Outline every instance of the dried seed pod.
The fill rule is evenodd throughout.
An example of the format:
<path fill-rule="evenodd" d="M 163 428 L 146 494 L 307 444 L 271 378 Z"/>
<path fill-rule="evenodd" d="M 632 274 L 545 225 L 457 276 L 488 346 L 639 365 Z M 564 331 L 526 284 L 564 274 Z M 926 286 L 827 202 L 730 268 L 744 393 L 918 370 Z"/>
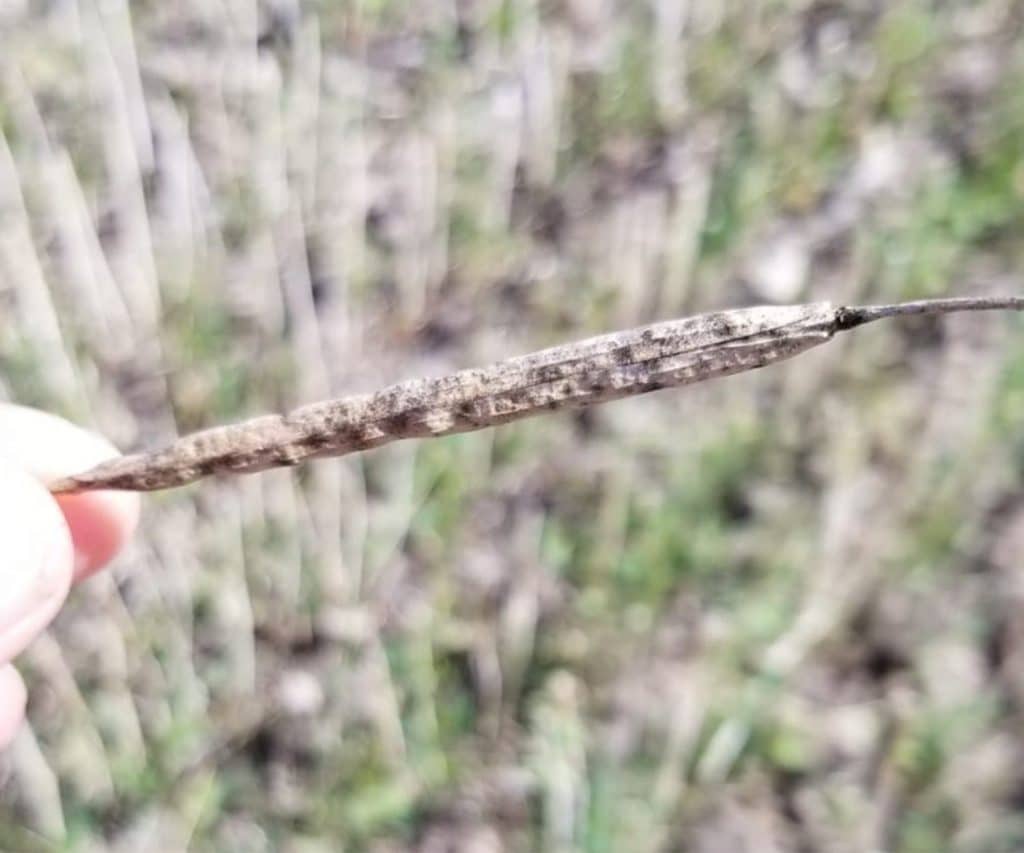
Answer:
<path fill-rule="evenodd" d="M 161 451 L 120 457 L 49 485 L 53 493 L 103 489 L 150 491 L 183 485 L 209 475 L 252 472 L 295 464 L 310 458 L 344 455 L 402 439 L 438 436 L 481 429 L 566 408 L 581 407 L 758 368 L 791 357 L 831 339 L 835 333 L 886 317 L 978 310 L 1023 310 L 1024 297 L 928 300 L 891 305 L 836 308 L 827 303 L 759 307 L 709 313 L 604 335 L 440 377 L 401 382 L 375 392 L 305 405 L 284 415 L 271 415 L 187 435 Z"/>

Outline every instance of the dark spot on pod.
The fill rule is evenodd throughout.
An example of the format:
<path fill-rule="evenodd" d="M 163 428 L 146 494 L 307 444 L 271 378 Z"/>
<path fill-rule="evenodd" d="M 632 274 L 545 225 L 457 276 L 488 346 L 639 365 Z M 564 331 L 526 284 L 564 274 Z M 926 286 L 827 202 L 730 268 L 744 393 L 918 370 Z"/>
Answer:
<path fill-rule="evenodd" d="M 216 468 L 221 470 L 232 469 L 244 464 L 245 460 L 244 454 L 236 451 L 234 452 L 227 452 L 220 454 L 212 461 Z"/>
<path fill-rule="evenodd" d="M 367 426 L 363 424 L 355 424 L 346 420 L 335 429 L 327 432 L 328 438 L 319 446 L 352 447 L 357 446 L 366 441 L 366 434 Z M 315 443 L 308 446 L 318 446 Z"/>
<path fill-rule="evenodd" d="M 599 371 L 585 376 L 581 384 L 586 391 L 599 393 L 607 389 L 610 383 L 610 377 L 607 371 Z"/>
<path fill-rule="evenodd" d="M 611 354 L 616 365 L 621 366 L 631 364 L 635 359 L 635 355 L 632 347 L 624 347 L 626 348 L 613 350 Z"/>
<path fill-rule="evenodd" d="M 642 332 L 640 338 L 641 342 L 645 344 L 653 342 L 654 338 L 654 334 L 651 329 L 647 329 Z"/>
<path fill-rule="evenodd" d="M 462 426 L 478 426 L 480 422 L 480 416 L 475 404 L 471 402 L 467 402 L 458 406 L 455 411 L 455 417 L 456 423 Z"/>
<path fill-rule="evenodd" d="M 303 437 L 299 443 L 304 447 L 314 450 L 321 449 L 337 441 L 337 436 L 332 436 L 327 433 L 319 432 Z"/>
<path fill-rule="evenodd" d="M 724 314 L 716 314 L 709 318 L 710 324 L 715 334 L 724 337 L 729 337 L 735 333 L 735 327 L 731 320 Z"/>
<path fill-rule="evenodd" d="M 275 455 L 275 460 L 280 464 L 286 466 L 294 466 L 302 462 L 303 456 L 295 446 L 286 446 L 278 449 Z"/>
<path fill-rule="evenodd" d="M 642 385 L 643 392 L 651 392 L 661 390 L 669 386 L 664 380 L 656 379 L 654 380 L 649 380 Z"/>
<path fill-rule="evenodd" d="M 503 396 L 497 396 L 490 399 L 487 403 L 487 411 L 488 417 L 500 416 L 506 414 L 510 408 L 510 404 L 507 398 Z"/>
<path fill-rule="evenodd" d="M 563 377 L 566 367 L 562 364 L 554 364 L 540 367 L 536 369 L 536 382 L 549 382 L 557 380 Z"/>
<path fill-rule="evenodd" d="M 209 458 L 195 464 L 194 468 L 199 476 L 207 476 L 213 474 L 221 467 L 219 458 Z"/>
<path fill-rule="evenodd" d="M 382 443 L 386 442 L 386 438 L 382 439 L 379 434 L 378 430 L 383 431 L 383 427 L 375 422 L 361 427 L 354 427 L 351 431 L 347 438 L 348 445 L 350 449 L 364 449 L 377 446 Z"/>
<path fill-rule="evenodd" d="M 383 418 L 379 422 L 380 428 L 385 432 L 391 434 L 398 434 L 407 432 L 410 426 L 412 419 L 412 413 L 408 411 L 401 411 Z"/>
<path fill-rule="evenodd" d="M 104 481 L 105 487 L 126 489 L 131 491 L 141 485 L 151 486 L 156 480 L 157 486 L 162 478 L 151 475 L 138 476 L 130 474 L 125 474 L 112 477 Z"/>

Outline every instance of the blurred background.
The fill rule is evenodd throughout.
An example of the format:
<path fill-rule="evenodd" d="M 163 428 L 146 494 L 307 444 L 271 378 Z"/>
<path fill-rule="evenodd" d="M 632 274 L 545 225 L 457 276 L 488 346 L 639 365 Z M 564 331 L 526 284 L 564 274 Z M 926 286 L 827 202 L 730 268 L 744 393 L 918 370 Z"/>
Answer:
<path fill-rule="evenodd" d="M 1024 343 L 1016 318 L 995 314 L 880 323 L 765 371 L 470 435 L 391 446 L 372 453 L 147 496 L 140 536 L 111 571 L 79 587 L 55 625 L 20 661 L 30 686 L 29 727 L 0 761 L 0 846 L 3 850 L 462 851 L 1011 851 L 1024 849 Z M 183 432 L 407 378 L 470 366 L 595 333 L 716 308 L 829 299 L 839 303 L 1021 291 L 1024 238 L 1024 7 L 1018 0 L 423 0 L 218 1 L 6 0 L 0 3 L 0 398 L 48 409 L 104 433 L 125 450 L 156 447 Z"/>

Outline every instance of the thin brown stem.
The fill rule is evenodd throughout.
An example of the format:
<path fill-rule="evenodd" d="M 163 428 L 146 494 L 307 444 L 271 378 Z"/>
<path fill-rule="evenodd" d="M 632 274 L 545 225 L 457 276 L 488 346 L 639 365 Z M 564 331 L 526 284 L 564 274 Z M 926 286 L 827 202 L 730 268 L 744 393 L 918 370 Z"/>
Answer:
<path fill-rule="evenodd" d="M 964 297 L 920 300 L 901 303 L 839 308 L 837 312 L 839 316 L 840 330 L 850 329 L 860 325 L 891 317 L 913 315 L 933 315 L 974 311 L 1001 310 L 1024 310 L 1024 297 Z"/>

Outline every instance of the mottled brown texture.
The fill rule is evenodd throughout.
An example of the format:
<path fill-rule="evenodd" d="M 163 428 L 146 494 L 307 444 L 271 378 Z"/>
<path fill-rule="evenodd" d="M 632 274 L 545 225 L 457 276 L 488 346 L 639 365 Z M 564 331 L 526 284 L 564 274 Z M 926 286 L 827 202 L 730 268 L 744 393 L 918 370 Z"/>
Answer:
<path fill-rule="evenodd" d="M 102 489 L 151 491 L 183 485 L 209 475 L 251 472 L 374 448 L 393 441 L 471 431 L 565 408 L 581 407 L 758 368 L 789 357 L 830 340 L 834 334 L 884 317 L 990 309 L 1023 310 L 1024 297 L 929 300 L 892 305 L 835 308 L 828 303 L 758 307 L 704 314 L 596 337 L 441 377 L 403 381 L 377 392 L 310 404 L 283 415 L 271 415 L 191 434 L 159 451 L 122 457 L 49 485 L 54 493 Z"/>

